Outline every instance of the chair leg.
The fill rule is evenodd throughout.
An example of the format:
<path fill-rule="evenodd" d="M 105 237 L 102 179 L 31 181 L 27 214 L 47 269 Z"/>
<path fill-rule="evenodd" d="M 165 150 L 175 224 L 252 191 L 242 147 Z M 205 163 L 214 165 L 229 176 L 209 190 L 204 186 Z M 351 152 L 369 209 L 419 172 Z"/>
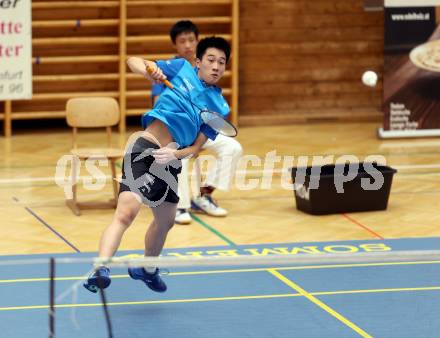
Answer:
<path fill-rule="evenodd" d="M 75 201 L 71 199 L 70 200 L 66 200 L 66 204 L 72 211 L 76 216 L 80 216 L 81 214 L 81 212 L 79 208 L 78 207 L 77 203 L 73 202 Z"/>
<path fill-rule="evenodd" d="M 113 190 L 114 194 L 114 206 L 116 209 L 117 204 L 119 188 L 117 179 L 116 172 L 115 160 L 112 159 L 111 162 L 112 181 Z"/>
<path fill-rule="evenodd" d="M 76 174 L 77 165 L 76 165 L 78 160 L 74 157 L 72 163 L 72 171 L 71 169 L 72 174 L 71 177 L 72 199 L 68 199 L 66 200 L 66 204 L 72 211 L 76 216 L 80 216 L 81 212 L 77 202 L 77 184 L 76 180 L 77 172 Z"/>

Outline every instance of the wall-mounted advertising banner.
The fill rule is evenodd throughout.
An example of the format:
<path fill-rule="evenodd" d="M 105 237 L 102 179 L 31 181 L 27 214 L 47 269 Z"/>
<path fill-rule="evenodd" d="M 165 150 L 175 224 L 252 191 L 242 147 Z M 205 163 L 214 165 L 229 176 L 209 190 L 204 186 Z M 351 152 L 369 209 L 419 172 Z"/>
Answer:
<path fill-rule="evenodd" d="M 31 0 L 0 0 L 0 100 L 27 99 L 31 99 L 32 95 L 32 50 L 31 21 Z"/>
<path fill-rule="evenodd" d="M 383 106 L 384 116 L 383 128 L 379 129 L 379 136 L 384 138 L 391 137 L 405 137 L 440 136 L 440 0 L 385 0 L 385 31 L 384 64 Z"/>

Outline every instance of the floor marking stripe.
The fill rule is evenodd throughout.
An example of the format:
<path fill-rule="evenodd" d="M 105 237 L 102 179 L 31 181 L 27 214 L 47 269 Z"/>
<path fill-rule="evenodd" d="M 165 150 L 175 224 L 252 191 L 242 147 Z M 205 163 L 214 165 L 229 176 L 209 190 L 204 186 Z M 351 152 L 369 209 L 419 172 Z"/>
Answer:
<path fill-rule="evenodd" d="M 440 261 L 416 261 L 412 262 L 391 262 L 373 263 L 343 264 L 321 265 L 286 267 L 253 268 L 239 269 L 209 270 L 195 271 L 173 272 L 169 273 L 169 276 L 194 275 L 219 274 L 224 273 L 236 273 L 257 272 L 266 271 L 270 269 L 281 271 L 302 270 L 347 268 L 360 267 L 390 266 L 413 265 L 440 264 Z M 0 279 L 0 284 L 5 283 L 41 282 L 46 282 L 50 279 L 46 277 L 40 278 L 31 278 L 9 279 Z M 84 276 L 72 276 L 68 277 L 56 277 L 55 281 L 69 281 L 82 280 Z M 128 278 L 127 274 L 122 275 L 112 275 L 112 279 Z M 1 259 L 0 261 L 0 269 L 1 267 Z"/>
<path fill-rule="evenodd" d="M 199 298 L 179 299 L 165 300 L 143 301 L 121 302 L 110 302 L 106 304 L 109 306 L 134 305 L 156 304 L 177 303 L 190 303 L 201 302 L 220 301 L 239 300 L 262 299 L 280 298 L 295 297 L 299 297 L 299 294 L 276 294 L 274 295 L 267 295 L 245 296 L 218 297 L 206 298 Z M 24 310 L 41 309 L 46 309 L 50 307 L 47 305 L 37 305 L 33 306 L 26 306 L 4 307 L 0 307 L 0 311 Z M 67 308 L 90 307 L 100 307 L 104 304 L 100 303 L 90 303 L 88 304 L 63 304 L 55 305 L 56 308 Z"/>
<path fill-rule="evenodd" d="M 117 302 L 113 302 L 106 304 L 110 306 L 133 305 L 158 304 L 168 303 L 201 302 L 217 301 L 240 300 L 263 299 L 298 297 L 304 296 L 296 292 L 295 294 L 289 293 L 287 294 L 257 295 L 251 296 L 239 296 L 223 297 L 205 298 L 183 299 L 149 301 Z M 427 291 L 436 291 L 440 290 L 440 286 L 435 286 L 431 287 L 407 288 L 376 289 L 329 291 L 312 292 L 308 293 L 313 296 L 334 295 L 347 295 L 354 294 L 375 293 L 398 292 Z M 26 310 L 41 309 L 48 309 L 50 305 L 31 305 L 27 306 L 22 306 L 0 307 L 0 311 Z M 62 308 L 95 307 L 102 306 L 102 303 L 92 303 L 88 304 L 60 304 L 54 306 L 57 308 Z"/>
<path fill-rule="evenodd" d="M 192 218 L 204 227 L 227 243 L 228 245 L 236 247 L 237 245 L 231 240 L 214 228 L 195 215 L 192 211 L 190 214 Z"/>
<path fill-rule="evenodd" d="M 63 181 L 67 179 L 67 176 L 57 176 L 53 176 L 31 177 L 32 176 L 24 177 L 18 177 L 4 178 L 0 179 L 0 184 L 20 183 L 43 182 L 51 182 L 55 183 L 57 179 L 58 180 Z M 237 170 L 236 175 L 247 176 L 251 175 L 258 176 L 271 174 L 275 175 L 288 174 L 291 172 L 287 169 L 277 169 L 269 170 L 250 169 L 246 170 Z M 440 169 L 440 164 L 409 164 L 407 165 L 395 165 L 392 167 L 399 170 L 412 169 Z M 80 176 L 81 181 L 85 177 L 89 178 L 93 176 Z M 111 175 L 105 175 L 106 179 L 111 179 Z M 118 174 L 118 178 L 120 178 L 122 174 Z M 190 177 L 196 177 L 195 174 Z M 34 168 L 40 168 L 39 166 Z M 0 167 L 0 172 L 2 169 Z"/>
<path fill-rule="evenodd" d="M 385 238 L 371 229 L 365 225 L 357 221 L 346 214 L 344 213 L 341 214 L 341 215 L 352 223 L 356 224 L 357 225 L 367 231 L 371 234 L 373 235 L 377 238 L 384 240 Z"/>
<path fill-rule="evenodd" d="M 372 338 L 372 336 L 367 333 L 352 322 L 330 307 L 324 303 L 292 281 L 277 271 L 270 268 L 269 272 L 274 276 L 280 280 L 300 294 L 305 297 L 310 301 L 337 319 L 356 332 L 361 336 L 365 338 Z"/>
<path fill-rule="evenodd" d="M 60 239 L 71 248 L 78 253 L 80 253 L 80 250 L 62 235 L 57 231 L 43 219 L 38 215 L 30 208 L 24 205 L 24 209 L 27 211 L 42 224 Z M 12 197 L 13 200 L 18 203 L 20 202 L 18 198 L 16 197 Z"/>

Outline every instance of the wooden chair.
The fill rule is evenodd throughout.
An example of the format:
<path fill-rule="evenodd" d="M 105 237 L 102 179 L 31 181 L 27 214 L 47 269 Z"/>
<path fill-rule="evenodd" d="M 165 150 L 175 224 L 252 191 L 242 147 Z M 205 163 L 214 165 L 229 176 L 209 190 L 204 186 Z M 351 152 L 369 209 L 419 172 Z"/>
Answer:
<path fill-rule="evenodd" d="M 67 124 L 73 128 L 73 148 L 70 153 L 73 157 L 71 174 L 72 190 L 71 199 L 67 198 L 66 203 L 76 216 L 82 215 L 80 209 L 90 209 L 115 208 L 117 203 L 118 193 L 118 183 L 116 179 L 116 168 L 115 163 L 119 158 L 123 157 L 123 150 L 111 147 L 111 127 L 119 123 L 120 117 L 120 112 L 118 103 L 114 98 L 106 97 L 81 97 L 69 99 L 66 105 L 66 116 Z M 77 161 L 85 160 L 91 157 L 95 159 L 107 159 L 110 163 L 114 198 L 107 202 L 77 202 L 77 189 L 76 178 L 78 174 L 77 169 L 81 166 Z M 77 148 L 77 136 L 79 128 L 106 128 L 107 134 L 107 147 L 103 148 Z"/>

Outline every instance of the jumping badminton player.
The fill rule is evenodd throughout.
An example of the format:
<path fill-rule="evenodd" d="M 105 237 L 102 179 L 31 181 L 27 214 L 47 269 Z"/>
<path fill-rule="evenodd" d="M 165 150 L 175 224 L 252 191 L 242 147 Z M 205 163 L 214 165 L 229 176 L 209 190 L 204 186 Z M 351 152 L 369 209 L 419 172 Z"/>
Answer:
<path fill-rule="evenodd" d="M 214 165 L 210 167 L 207 173 L 205 182 L 200 182 L 200 177 L 196 177 L 198 190 L 193 197 L 190 189 L 189 160 L 186 159 L 182 160 L 182 165 L 178 180 L 178 190 L 179 200 L 175 220 L 175 224 L 190 224 L 192 219 L 188 209 L 216 217 L 223 217 L 227 215 L 228 211 L 221 207 L 212 196 L 216 189 L 227 191 L 231 188 L 234 175 L 238 162 L 242 155 L 242 146 L 236 139 L 219 134 L 215 140 L 207 140 L 202 147 L 203 150 L 208 150 L 215 155 L 216 160 Z M 188 20 L 182 20 L 177 22 L 171 27 L 170 34 L 170 38 L 177 53 L 176 58 L 184 58 L 194 66 L 196 61 L 196 49 L 198 41 L 199 31 L 198 27 L 192 22 Z M 154 103 L 167 86 L 162 83 L 152 85 L 152 95 Z"/>
<path fill-rule="evenodd" d="M 99 246 L 99 258 L 111 258 L 118 249 L 124 233 L 131 224 L 138 213 L 142 204 L 146 204 L 151 208 L 154 218 L 145 235 L 145 256 L 159 256 L 163 248 L 168 232 L 173 226 L 178 201 L 177 188 L 177 176 L 180 170 L 179 165 L 180 159 L 196 154 L 207 139 L 215 139 L 217 134 L 213 129 L 203 123 L 198 110 L 194 106 L 207 108 L 226 116 L 229 112 L 229 106 L 221 93 L 221 89 L 215 85 L 223 76 L 230 54 L 230 44 L 221 37 L 210 37 L 201 40 L 197 47 L 196 64 L 194 68 L 184 59 L 177 59 L 154 62 L 131 56 L 126 63 L 133 72 L 141 75 L 154 82 L 167 78 L 180 92 L 167 88 L 160 96 L 152 110 L 142 116 L 142 125 L 145 129 L 140 137 L 135 139 L 124 156 L 123 174 L 117 206 L 112 222 L 103 232 Z M 158 292 L 165 292 L 167 288 L 161 277 L 159 267 L 130 267 L 127 272 L 132 279 L 141 280 L 152 290 Z M 98 288 L 107 288 L 111 281 L 108 268 L 102 265 L 84 282 L 84 287 L 92 292 L 97 292 Z M 188 99 L 180 93 L 187 95 Z"/>

